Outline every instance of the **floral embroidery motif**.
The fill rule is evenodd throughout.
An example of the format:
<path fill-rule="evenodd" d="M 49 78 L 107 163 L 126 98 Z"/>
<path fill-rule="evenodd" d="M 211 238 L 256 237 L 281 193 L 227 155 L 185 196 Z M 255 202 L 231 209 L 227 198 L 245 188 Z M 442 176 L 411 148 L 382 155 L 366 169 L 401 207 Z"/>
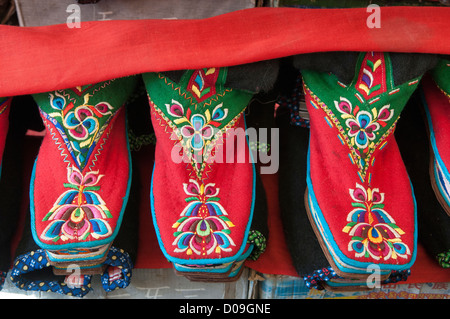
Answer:
<path fill-rule="evenodd" d="M 104 175 L 99 175 L 97 171 L 90 171 L 83 175 L 76 167 L 69 167 L 67 174 L 68 183 L 64 183 L 64 187 L 68 189 L 57 199 L 52 208 L 42 220 L 51 222 L 42 233 L 41 238 L 48 240 L 58 241 L 59 240 L 66 241 L 70 239 L 81 240 L 85 240 L 89 235 L 96 239 L 109 236 L 112 232 L 110 225 L 105 219 L 113 217 L 104 202 L 100 195 L 95 192 L 101 189 L 97 184 Z"/>
<path fill-rule="evenodd" d="M 372 173 L 368 173 L 369 168 L 374 162 L 373 154 L 378 149 L 382 149 L 387 143 L 386 139 L 394 132 L 398 118 L 398 114 L 396 114 L 389 104 L 384 106 L 379 109 L 375 107 L 370 110 L 361 110 L 359 105 L 352 104 L 348 98 L 341 97 L 329 106 L 322 101 L 305 85 L 305 92 L 311 96 L 310 102 L 315 109 L 321 108 L 326 114 L 325 118 L 330 127 L 335 127 L 338 131 L 337 135 L 342 144 L 349 146 L 349 157 L 353 165 L 358 168 L 358 172 L 361 182 L 370 182 Z"/>
<path fill-rule="evenodd" d="M 377 260 L 383 259 L 385 261 L 390 259 L 405 258 L 410 254 L 410 250 L 408 246 L 402 242 L 400 238 L 404 233 L 396 224 L 394 220 L 384 209 L 384 193 L 380 193 L 378 188 L 372 188 L 365 189 L 363 186 L 356 183 L 356 189 L 350 189 L 350 195 L 353 200 L 352 206 L 355 208 L 348 214 L 347 218 L 348 224 L 344 227 L 342 231 L 349 234 L 352 238 L 348 246 L 350 251 L 355 251 L 355 256 L 368 258 L 371 257 Z"/>
<path fill-rule="evenodd" d="M 202 161 L 202 157 L 205 153 L 203 151 L 209 141 L 213 138 L 219 127 L 222 123 L 220 122 L 226 118 L 228 114 L 228 109 L 224 108 L 222 103 L 219 104 L 213 109 L 212 114 L 207 108 L 204 112 L 204 114 L 192 113 L 191 108 L 184 109 L 183 105 L 176 100 L 172 100 L 172 104 L 166 104 L 166 109 L 169 115 L 175 118 L 173 122 L 179 126 L 184 146 L 192 152 L 195 157 L 195 161 L 200 162 Z"/>
<path fill-rule="evenodd" d="M 213 68 L 204 68 L 206 69 L 195 70 L 190 79 L 187 90 L 191 92 L 198 102 L 201 102 L 216 94 L 215 86 L 219 73 L 219 69 Z"/>
<path fill-rule="evenodd" d="M 88 158 L 91 151 L 104 127 L 99 123 L 99 119 L 112 115 L 113 106 L 106 102 L 101 102 L 94 105 L 89 105 L 89 94 L 84 95 L 84 103 L 76 107 L 73 102 L 66 103 L 64 96 L 56 92 L 50 95 L 50 105 L 56 112 L 49 113 L 48 116 L 55 118 L 56 120 L 60 119 L 62 127 L 71 138 L 68 142 L 72 146 L 68 149 L 73 152 L 77 164 L 80 168 L 83 167 Z"/>
<path fill-rule="evenodd" d="M 191 125 L 186 125 L 182 128 L 181 133 L 185 139 L 189 139 L 191 147 L 196 151 L 200 151 L 205 146 L 205 140 L 210 140 L 213 136 L 213 129 L 211 125 L 206 125 L 206 120 L 201 114 L 196 114 L 191 117 Z"/>
<path fill-rule="evenodd" d="M 386 91 L 387 87 L 386 82 L 386 67 L 384 59 L 384 54 L 380 52 L 368 52 L 365 56 L 362 62 L 362 66 L 355 87 L 365 98 L 369 98 L 380 94 Z"/>
<path fill-rule="evenodd" d="M 349 100 L 343 97 L 340 97 L 340 101 L 335 101 L 335 108 L 341 113 L 341 117 L 346 120 L 345 122 L 348 134 L 351 138 L 351 144 L 361 150 L 360 155 L 364 154 L 369 146 L 369 142 L 376 140 L 376 133 L 381 127 L 385 127 L 387 124 L 386 122 L 392 119 L 394 114 L 394 111 L 390 109 L 390 105 L 385 105 L 379 111 L 377 108 L 373 108 L 371 113 L 367 111 L 359 109 L 357 104 L 354 109 Z"/>
<path fill-rule="evenodd" d="M 172 245 L 176 245 L 175 252 L 184 252 L 188 255 L 196 254 L 197 255 L 209 255 L 213 252 L 219 254 L 223 251 L 229 252 L 235 244 L 229 234 L 231 233 L 230 228 L 235 226 L 227 217 L 227 213 L 219 202 L 220 198 L 216 196 L 219 194 L 219 188 L 216 188 L 214 183 L 200 185 L 197 181 L 191 179 L 188 184 L 184 182 L 183 186 L 185 193 L 190 196 L 185 199 L 188 204 L 180 215 L 182 217 L 174 223 L 172 228 L 176 228 L 175 238 Z"/>

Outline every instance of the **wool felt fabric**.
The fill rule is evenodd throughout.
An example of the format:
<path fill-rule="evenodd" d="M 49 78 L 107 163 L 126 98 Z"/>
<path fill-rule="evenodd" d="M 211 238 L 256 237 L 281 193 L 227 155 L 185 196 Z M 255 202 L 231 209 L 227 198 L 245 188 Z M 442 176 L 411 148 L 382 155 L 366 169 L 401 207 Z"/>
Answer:
<path fill-rule="evenodd" d="M 136 77 L 127 77 L 63 90 L 33 95 L 38 105 L 42 119 L 47 131 L 35 163 L 30 188 L 31 226 L 35 241 L 41 248 L 46 250 L 50 263 L 63 271 L 66 267 L 75 262 L 81 264 L 84 274 L 101 272 L 101 266 L 107 255 L 112 242 L 119 231 L 129 194 L 131 182 L 131 166 L 127 135 L 125 101 L 133 93 L 137 81 Z M 71 253 L 67 255 L 67 248 Z"/>
<path fill-rule="evenodd" d="M 96 83 L 114 78 L 149 72 L 189 69 L 198 69 L 212 65 L 218 67 L 238 65 L 305 53 L 339 51 L 370 51 L 450 54 L 450 36 L 446 30 L 450 8 L 396 7 L 382 7 L 381 12 L 383 28 L 368 28 L 366 23 L 368 18 L 367 8 L 339 9 L 254 8 L 229 13 L 206 19 L 178 20 L 92 21 L 81 22 L 81 28 L 67 28 L 66 24 L 38 27 L 22 27 L 0 26 L 0 32 L 3 45 L 0 49 L 0 59 L 9 62 L 2 69 L 4 76 L 0 81 L 0 96 L 12 96 L 52 91 L 89 83 Z M 34 80 L 49 70 L 53 70 L 43 82 Z M 72 43 L 84 43 L 79 47 L 74 47 Z M 95 65 L 97 68 L 86 68 L 85 65 Z M 318 25 L 311 21 L 322 21 Z M 265 26 L 261 29 L 261 20 Z M 220 33 L 220 41 L 216 40 Z"/>
<path fill-rule="evenodd" d="M 101 280 L 104 290 L 108 292 L 121 288 L 125 288 L 130 284 L 132 276 L 132 270 L 136 262 L 139 249 L 139 209 L 141 198 L 140 185 L 143 177 L 138 169 L 132 169 L 132 180 L 129 195 L 120 230 L 114 240 L 114 246 L 103 264 L 107 266 L 101 276 Z M 128 119 L 128 136 L 130 145 L 134 143 L 134 148 L 130 147 L 131 159 L 133 168 L 137 168 L 136 157 L 136 153 L 139 149 L 141 143 L 138 141 L 131 141 L 131 136 L 137 139 L 150 133 L 153 129 L 149 126 L 148 105 L 148 101 L 144 85 L 141 77 L 138 77 L 138 84 L 132 96 L 128 99 L 126 104 Z"/>
<path fill-rule="evenodd" d="M 450 186 L 448 185 L 450 178 L 449 170 L 450 160 L 450 152 L 447 147 L 450 135 L 450 131 L 448 126 L 450 119 L 448 115 L 450 85 L 450 60 L 441 59 L 436 67 L 431 72 L 432 80 L 428 79 L 423 85 L 424 103 L 424 107 L 427 119 L 427 125 L 430 137 L 430 142 L 432 150 L 432 162 L 431 166 L 432 174 L 430 175 L 435 193 L 445 211 L 450 217 Z"/>
<path fill-rule="evenodd" d="M 441 155 L 446 153 L 447 147 L 442 144 L 437 144 L 445 141 L 446 130 L 445 121 L 448 117 L 446 113 L 448 103 L 448 99 L 429 74 L 423 80 L 420 91 L 423 108 L 422 110 L 425 123 L 423 130 L 428 133 L 426 154 L 429 156 L 425 158 L 421 158 L 423 167 L 422 170 L 427 169 L 427 172 L 422 173 L 429 181 L 433 194 L 426 193 L 427 209 L 419 215 L 420 228 L 419 237 L 422 241 L 428 253 L 444 268 L 449 268 L 449 233 L 448 231 L 450 220 L 448 213 L 448 205 L 446 199 L 446 188 L 442 186 L 448 183 L 444 173 L 447 168 L 445 165 L 445 158 Z"/>
<path fill-rule="evenodd" d="M 264 164 L 259 161 L 259 152 L 265 152 L 271 145 L 263 145 L 250 142 L 250 149 L 255 162 L 256 178 L 253 218 L 247 242 L 249 245 L 253 245 L 253 248 L 240 256 L 236 262 L 227 265 L 227 275 L 213 275 L 209 272 L 206 276 L 200 272 L 194 276 L 188 274 L 185 276 L 192 281 L 209 282 L 213 281 L 228 282 L 238 280 L 244 268 L 244 264 L 246 260 L 255 261 L 265 252 L 266 246 L 269 239 L 269 228 L 267 223 L 268 213 L 267 201 L 264 187 L 261 178 L 261 168 Z M 270 92 L 263 92 L 255 95 L 246 108 L 246 123 L 248 129 L 271 128 L 271 116 L 273 117 L 274 111 L 272 107 L 273 93 L 271 89 L 267 88 Z M 259 89 L 254 87 L 252 88 L 244 81 L 236 82 L 231 85 L 241 88 L 245 85 L 252 90 Z M 258 85 L 256 80 L 252 85 Z M 272 141 L 269 136 L 267 141 Z M 265 81 L 264 77 L 259 77 Z M 257 137 L 258 142 L 261 140 Z M 242 73 L 241 69 L 238 73 Z M 246 72 L 244 74 L 252 74 Z M 243 67 L 248 69 L 248 66 Z"/>
<path fill-rule="evenodd" d="M 303 196 L 306 190 L 306 173 L 309 136 L 309 127 L 308 122 L 297 119 L 292 116 L 295 103 L 299 103 L 302 99 L 302 93 L 296 85 L 291 94 L 281 96 L 280 100 L 285 101 L 286 105 L 281 104 L 277 111 L 277 121 L 280 132 L 280 151 L 279 188 L 280 216 L 282 220 L 284 234 L 292 259 L 293 264 L 299 276 L 303 278 L 307 287 L 320 290 L 325 289 L 333 291 L 364 290 L 370 289 L 365 281 L 348 280 L 337 275 L 327 260 L 321 249 L 320 245 L 308 219 Z M 399 277 L 391 273 L 387 279 L 383 279 L 382 284 L 404 280 L 408 277 L 403 274 Z M 297 70 L 297 78 L 301 79 Z"/>
<path fill-rule="evenodd" d="M 235 262 L 241 263 L 253 250 L 254 245 L 247 242 L 254 216 L 255 200 L 256 174 L 250 159 L 249 147 L 245 133 L 244 111 L 252 96 L 252 92 L 226 87 L 228 81 L 233 82 L 233 72 L 242 73 L 240 68 L 207 68 L 198 70 L 188 70 L 180 74 L 169 74 L 151 73 L 143 75 L 149 97 L 152 121 L 157 139 L 151 189 L 151 205 L 153 220 L 161 250 L 167 259 L 173 263 L 177 273 L 186 272 L 189 278 L 199 273 L 206 273 L 214 279 L 220 278 L 233 272 L 233 266 Z M 241 144 L 237 146 L 236 141 L 239 137 L 229 134 L 236 129 L 241 133 Z M 258 64 L 242 67 L 246 69 L 259 68 Z M 227 146 L 232 145 L 232 154 Z M 204 274 L 198 276 L 203 279 Z"/>
<path fill-rule="evenodd" d="M 392 61 L 387 53 L 360 53 L 352 82 L 348 84 L 341 83 L 333 74 L 302 70 L 306 99 L 311 125 L 307 172 L 308 201 L 307 206 L 310 219 L 331 265 L 340 277 L 363 278 L 368 276 L 367 267 L 372 264 L 378 264 L 382 275 L 395 271 L 409 269 L 415 261 L 417 238 L 415 199 L 408 176 L 392 134 L 401 111 L 418 84 L 420 77 L 413 78 L 404 83 L 393 83 Z M 391 174 L 397 175 L 395 181 L 390 178 Z"/>
<path fill-rule="evenodd" d="M 48 260 L 46 252 L 35 243 L 32 235 L 30 223 L 30 213 L 22 214 L 20 200 L 15 200 L 14 196 L 21 197 L 22 193 L 26 193 L 26 187 L 20 184 L 11 196 L 2 192 L 0 200 L 9 204 L 8 209 L 18 216 L 22 216 L 26 219 L 20 223 L 21 229 L 17 231 L 19 241 L 17 246 L 11 245 L 14 249 L 13 260 L 10 279 L 18 288 L 29 291 L 53 292 L 66 295 L 83 297 L 90 291 L 92 275 L 70 276 L 72 269 L 62 275 L 55 275 L 54 271 Z M 12 125 L 8 134 L 17 136 L 14 143 L 15 155 L 14 161 L 15 167 L 8 165 L 6 172 L 16 172 L 8 174 L 9 180 L 13 181 L 30 180 L 27 176 L 22 177 L 23 172 L 21 163 L 26 156 L 36 157 L 39 150 L 37 145 L 32 148 L 36 148 L 36 153 L 30 153 L 30 143 L 25 141 L 25 133 L 27 129 L 41 132 L 44 128 L 37 105 L 31 96 L 20 96 L 13 99 L 10 117 Z M 129 218 L 124 218 L 122 226 L 126 229 Z M 108 254 L 105 264 L 112 259 L 113 255 Z M 32 165 L 28 165 L 29 170 L 31 175 Z M 112 286 L 116 283 L 112 281 L 107 284 Z M 22 200 L 25 196 L 28 200 L 28 195 L 23 195 Z M 123 280 L 117 283 L 123 285 Z M 15 201 L 17 206 L 11 205 Z M 108 275 L 104 273 L 102 278 Z"/>
<path fill-rule="evenodd" d="M 433 88 L 434 84 L 430 77 L 426 76 L 422 81 L 420 90 L 415 95 L 409 102 L 402 113 L 402 117 L 398 124 L 395 134 L 403 159 L 414 187 L 417 203 L 418 229 L 419 227 L 418 237 L 419 241 L 430 256 L 445 269 L 450 266 L 440 257 L 446 255 L 450 246 L 450 233 L 448 230 L 450 226 L 450 218 L 440 204 L 434 193 L 430 176 L 435 171 L 429 167 L 433 167 L 433 162 L 430 158 L 431 148 L 426 124 L 427 118 L 423 116 L 425 111 L 422 108 L 422 87 L 428 87 Z"/>
<path fill-rule="evenodd" d="M 221 175 L 206 179 L 203 175 L 204 166 L 208 165 L 202 154 L 209 155 L 205 149 L 204 135 L 209 140 L 214 136 L 209 122 L 213 119 L 223 120 L 228 114 L 228 109 L 223 110 L 221 101 L 217 101 L 217 96 L 223 95 L 223 90 L 210 94 L 213 98 L 208 104 L 197 111 L 185 102 L 184 93 L 190 89 L 189 84 L 191 78 L 195 80 L 195 75 L 190 71 L 177 87 L 172 88 L 173 84 L 157 74 L 144 75 L 149 94 L 153 124 L 157 139 L 151 197 L 153 218 L 161 248 L 168 259 L 177 264 L 202 265 L 213 263 L 225 264 L 224 271 L 228 271 L 235 260 L 247 249 L 245 235 L 247 226 L 251 221 L 252 188 L 245 185 L 253 185 L 251 166 L 235 164 L 236 168 L 243 167 L 237 174 L 242 177 L 230 184 L 233 175 L 229 176 L 231 168 L 225 169 Z M 185 133 L 187 147 L 202 151 L 193 154 L 203 158 L 192 163 L 176 165 L 170 155 L 174 142 L 169 140 L 169 136 L 164 136 L 166 126 L 170 133 L 176 132 L 181 135 L 173 122 L 178 119 L 187 121 Z M 250 98 L 243 94 L 244 101 L 240 102 L 238 97 L 235 102 L 241 104 L 241 110 L 231 116 L 230 120 L 241 113 Z M 224 207 L 237 205 L 235 209 L 241 216 L 227 212 Z M 216 89 L 215 79 L 206 85 L 206 89 Z M 237 222 L 241 229 L 233 229 L 233 239 L 229 235 Z M 220 82 L 225 79 L 226 71 L 222 69 Z M 234 188 L 244 195 L 233 193 L 228 188 Z M 185 197 L 195 202 L 186 206 Z M 212 74 L 218 77 L 219 69 L 214 69 Z M 178 195 L 169 197 L 167 193 L 168 190 Z M 220 191 L 225 196 L 225 200 L 218 196 Z M 199 127 L 193 127 L 197 117 Z M 182 86 L 181 94 L 177 93 L 177 88 Z M 208 71 L 199 70 L 206 76 Z M 183 267 L 182 271 L 189 271 L 187 267 Z M 210 204 L 205 200 L 212 197 Z M 213 103 L 213 109 L 206 108 Z M 232 104 L 226 100 L 225 105 Z M 169 180 L 173 186 L 168 187 Z M 193 132 L 190 136 L 188 128 Z M 181 192 L 186 196 L 178 196 Z M 202 82 L 200 89 L 204 90 Z M 220 187 L 215 186 L 220 181 Z M 206 171 L 212 170 L 207 166 Z M 247 188 L 250 192 L 242 191 Z M 193 99 L 192 95 L 186 97 Z M 212 112 L 208 115 L 205 111 Z M 220 198 L 222 203 L 217 203 Z M 173 91 L 177 95 L 171 95 Z M 163 110 L 166 103 L 166 110 Z M 189 174 L 191 169 L 193 174 Z"/>

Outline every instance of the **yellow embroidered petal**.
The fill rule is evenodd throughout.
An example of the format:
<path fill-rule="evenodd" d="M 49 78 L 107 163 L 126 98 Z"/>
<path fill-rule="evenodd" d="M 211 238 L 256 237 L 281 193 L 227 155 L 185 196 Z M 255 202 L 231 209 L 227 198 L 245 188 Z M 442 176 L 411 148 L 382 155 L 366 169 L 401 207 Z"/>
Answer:
<path fill-rule="evenodd" d="M 189 121 L 184 117 L 183 118 L 175 119 L 174 122 L 176 124 L 178 124 Z"/>
<path fill-rule="evenodd" d="M 81 143 L 80 142 L 80 147 L 83 148 L 87 146 L 91 146 L 90 145 L 93 140 L 93 138 L 90 138 L 85 141 Z"/>
<path fill-rule="evenodd" d="M 194 93 L 199 97 L 201 96 L 199 95 L 201 95 L 199 90 L 193 85 L 192 88 L 191 88 Z"/>
<path fill-rule="evenodd" d="M 85 96 L 84 94 L 84 104 L 88 104 L 90 96 L 90 94 L 86 94 Z M 81 92 L 81 88 L 80 86 L 80 90 Z"/>
<path fill-rule="evenodd" d="M 226 224 L 230 227 L 234 227 L 235 226 L 231 221 L 227 221 Z"/>
<path fill-rule="evenodd" d="M 369 89 L 366 85 L 362 84 L 361 85 L 360 83 L 359 88 L 366 92 L 367 95 L 369 95 Z"/>
<path fill-rule="evenodd" d="M 377 110 L 378 109 L 374 108 L 373 107 L 372 112 L 374 119 L 378 118 L 377 117 Z"/>
<path fill-rule="evenodd" d="M 215 72 L 215 68 L 209 68 L 205 74 L 208 75 L 213 74 Z"/>
<path fill-rule="evenodd" d="M 374 63 L 373 70 L 374 71 L 380 66 L 382 62 L 380 58 L 379 60 L 378 60 Z"/>
<path fill-rule="evenodd" d="M 181 223 L 175 222 L 172 226 L 172 228 L 177 228 L 180 224 Z"/>
<path fill-rule="evenodd" d="M 350 226 L 345 226 L 342 230 L 344 233 L 348 233 L 351 229 L 351 227 Z"/>
<path fill-rule="evenodd" d="M 204 187 L 203 183 L 200 187 L 200 194 L 203 195 L 204 193 Z"/>
<path fill-rule="evenodd" d="M 205 112 L 205 115 L 207 123 L 210 122 L 211 118 L 211 116 L 209 111 L 208 108 Z"/>

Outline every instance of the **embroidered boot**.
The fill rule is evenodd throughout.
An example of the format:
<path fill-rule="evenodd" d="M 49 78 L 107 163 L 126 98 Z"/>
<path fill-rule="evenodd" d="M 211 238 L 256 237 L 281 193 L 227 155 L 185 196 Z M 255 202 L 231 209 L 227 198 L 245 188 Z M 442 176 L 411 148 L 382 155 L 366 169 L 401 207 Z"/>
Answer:
<path fill-rule="evenodd" d="M 364 281 L 372 272 L 377 271 L 381 280 L 386 279 L 392 271 L 403 271 L 409 269 L 415 261 L 417 236 L 415 199 L 411 185 L 393 134 L 400 113 L 419 82 L 421 74 L 405 82 L 395 82 L 391 54 L 371 52 L 359 54 L 353 79 L 350 83 L 343 83 L 333 74 L 302 69 L 306 102 L 310 119 L 310 138 L 307 168 L 307 183 L 306 204 L 309 218 L 329 263 L 339 277 Z"/>
<path fill-rule="evenodd" d="M 247 90 L 231 88 L 238 82 L 242 87 L 245 78 L 256 73 L 246 72 L 239 68 L 207 68 L 198 70 L 190 70 L 180 73 L 149 73 L 143 75 L 148 92 L 152 121 L 156 136 L 155 164 L 152 177 L 151 192 L 151 211 L 160 247 L 164 255 L 173 265 L 178 274 L 182 274 L 192 280 L 228 281 L 238 279 L 243 263 L 254 251 L 255 246 L 249 239 L 254 236 L 259 237 L 259 229 L 252 229 L 256 191 L 256 172 L 250 158 L 250 152 L 245 130 L 244 111 L 253 94 Z M 243 75 L 242 79 L 233 75 L 236 72 Z M 256 85 L 250 81 L 250 86 Z"/>
<path fill-rule="evenodd" d="M 450 119 L 447 111 L 450 106 L 450 100 L 449 96 L 450 86 L 450 62 L 447 60 L 441 60 L 436 68 L 429 74 L 425 76 L 421 84 L 421 91 L 422 103 L 425 116 L 426 131 L 428 132 L 429 155 L 429 172 L 427 175 L 430 179 L 432 188 L 440 207 L 436 207 L 435 201 L 431 198 L 427 198 L 427 205 L 432 205 L 433 209 L 427 209 L 426 212 L 419 212 L 419 225 L 421 230 L 419 236 L 425 247 L 432 257 L 437 259 L 438 263 L 445 268 L 450 268 L 450 247 L 448 227 L 450 222 L 449 195 L 449 178 L 448 167 L 449 157 L 447 140 L 450 132 L 448 126 Z M 422 160 L 421 163 L 427 165 Z"/>
<path fill-rule="evenodd" d="M 78 264 L 83 275 L 103 273 L 110 248 L 120 228 L 129 194 L 131 182 L 131 169 L 130 154 L 127 135 L 126 110 L 123 105 L 134 90 L 137 82 L 137 77 L 127 77 L 99 83 L 34 95 L 46 129 L 46 133 L 39 151 L 33 171 L 30 189 L 31 225 L 34 240 L 45 253 L 56 274 L 66 274 L 69 265 Z"/>
<path fill-rule="evenodd" d="M 309 137 L 309 117 L 306 107 L 303 93 L 301 76 L 297 72 L 297 76 L 292 81 L 296 83 L 292 91 L 281 96 L 279 102 L 279 107 L 277 111 L 277 122 L 280 132 L 280 154 L 279 187 L 280 216 L 282 221 L 284 234 L 294 267 L 300 277 L 304 280 L 307 287 L 319 290 L 327 289 L 331 291 L 363 291 L 371 289 L 367 284 L 366 280 L 352 280 L 338 276 L 330 265 L 323 253 L 317 238 L 308 219 L 303 196 L 298 196 L 306 192 L 306 174 Z M 392 273 L 389 278 L 380 284 L 395 282 L 408 279 L 406 275 L 392 277 Z"/>
<path fill-rule="evenodd" d="M 429 133 L 432 152 L 431 153 L 432 159 L 430 165 L 432 183 L 436 196 L 447 213 L 450 217 L 450 175 L 448 167 L 450 167 L 450 152 L 448 149 L 448 145 L 450 134 L 449 124 L 450 120 L 448 113 L 448 109 L 450 106 L 450 61 L 442 59 L 436 67 L 431 72 L 431 78 L 426 76 L 423 86 L 424 106 L 427 119 L 427 125 Z"/>
<path fill-rule="evenodd" d="M 45 250 L 39 247 L 35 242 L 31 233 L 30 220 L 30 216 L 28 213 L 19 244 L 15 252 L 15 256 L 10 278 L 11 282 L 20 289 L 27 291 L 33 291 L 52 292 L 64 295 L 79 297 L 83 297 L 91 291 L 91 284 L 93 276 L 89 274 L 83 274 L 77 266 L 79 264 L 73 264 L 62 271 L 55 272 L 54 267 L 51 263 Z M 126 288 L 130 284 L 132 273 L 133 264 L 136 256 L 137 248 L 136 246 L 137 242 L 136 238 L 137 234 L 137 204 L 134 192 L 130 192 L 130 199 L 122 222 L 121 229 L 114 241 L 114 245 L 108 250 L 106 259 L 102 263 L 103 272 L 100 277 L 102 286 L 106 292 L 110 292 L 119 288 Z"/>

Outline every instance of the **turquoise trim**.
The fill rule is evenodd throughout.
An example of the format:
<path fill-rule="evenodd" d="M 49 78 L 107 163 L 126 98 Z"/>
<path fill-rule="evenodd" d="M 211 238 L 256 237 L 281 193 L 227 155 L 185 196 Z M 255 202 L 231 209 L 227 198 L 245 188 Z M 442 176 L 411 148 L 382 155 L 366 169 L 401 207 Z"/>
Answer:
<path fill-rule="evenodd" d="M 367 286 L 367 283 L 365 282 L 360 281 L 358 282 L 350 282 L 342 283 L 334 282 L 330 280 L 331 281 L 326 281 L 326 285 L 336 288 L 341 287 L 356 287 Z M 381 285 L 381 282 L 380 283 Z"/>
<path fill-rule="evenodd" d="M 371 262 L 362 262 L 354 260 L 344 255 L 334 240 L 331 232 L 321 211 L 314 193 L 313 187 L 310 175 L 310 148 L 308 148 L 307 167 L 307 175 L 308 199 L 309 203 L 313 206 L 323 230 L 323 234 L 321 231 L 321 236 L 330 239 L 328 242 L 331 247 L 326 244 L 327 248 L 333 250 L 330 254 L 341 272 L 348 273 L 367 274 L 366 270 L 368 266 L 375 264 L 380 267 L 381 274 L 384 274 L 383 270 L 387 272 L 393 270 L 402 270 L 411 268 L 416 259 L 417 251 L 416 246 L 417 248 L 417 205 L 412 184 L 410 182 L 414 206 L 414 247 L 410 248 L 412 254 L 410 263 L 401 265 L 377 263 Z M 348 265 L 360 269 L 349 269 L 341 267 L 340 262 Z M 317 225 L 316 214 L 311 213 Z M 340 263 L 336 260 L 334 254 L 338 256 Z"/>
<path fill-rule="evenodd" d="M 166 250 L 160 236 L 160 232 L 157 221 L 155 212 L 153 190 L 153 182 L 154 174 L 156 167 L 156 162 L 154 163 L 151 182 L 151 186 L 150 197 L 152 218 L 156 233 L 157 237 L 158 243 L 163 254 L 170 262 L 179 264 L 184 265 L 188 264 L 193 265 L 214 264 L 219 262 L 224 263 L 230 262 L 236 260 L 236 256 L 242 255 L 243 251 L 244 251 L 247 244 L 248 236 L 252 222 L 255 202 L 255 197 L 256 175 L 255 168 L 252 151 L 251 151 L 248 139 L 248 136 L 246 136 L 247 144 L 251 158 L 253 175 L 252 196 L 252 200 L 249 219 L 245 232 L 241 247 L 238 252 L 237 252 L 232 256 L 219 259 L 214 258 L 204 259 L 183 259 L 171 256 Z M 247 129 L 245 118 L 245 114 L 242 112 L 245 125 L 245 129 Z"/>
<path fill-rule="evenodd" d="M 239 262 L 246 259 L 251 253 L 253 250 L 254 245 L 250 245 L 246 252 L 240 255 L 234 262 L 230 262 L 230 263 L 227 267 L 221 268 L 213 268 L 209 267 L 199 268 L 187 268 L 181 267 L 177 264 L 174 264 L 174 268 L 179 271 L 185 273 L 194 272 L 199 273 L 217 273 L 215 274 L 225 273 L 229 271 L 233 266 L 235 262 Z"/>
<path fill-rule="evenodd" d="M 433 164 L 434 163 L 433 171 L 435 176 L 435 184 L 436 184 L 438 188 L 442 198 L 446 201 L 447 205 L 449 204 L 449 197 L 448 190 L 445 186 L 445 180 L 446 180 L 438 166 L 434 160 Z"/>
<path fill-rule="evenodd" d="M 130 147 L 128 137 L 128 130 L 127 111 L 125 106 L 123 106 L 125 114 L 125 131 L 128 154 L 129 166 L 129 176 L 127 184 L 127 189 L 125 197 L 123 199 L 124 201 L 122 207 L 115 229 L 113 233 L 110 237 L 99 240 L 91 241 L 79 242 L 64 244 L 55 244 L 53 245 L 44 243 L 39 239 L 39 235 L 36 233 L 35 220 L 34 193 L 34 183 L 35 179 L 36 167 L 38 156 L 35 160 L 32 173 L 30 184 L 30 189 L 29 193 L 30 201 L 31 220 L 30 224 L 33 238 L 37 245 L 38 245 L 43 249 L 54 250 L 61 249 L 80 248 L 85 247 L 89 248 L 111 243 L 115 238 L 120 228 L 124 213 L 127 205 L 130 192 L 132 177 L 132 163 Z"/>
<path fill-rule="evenodd" d="M 204 267 L 200 268 L 188 267 L 185 265 L 174 263 L 173 265 L 176 270 L 180 272 L 187 273 L 209 273 L 220 274 L 228 272 L 232 267 L 234 262 L 230 262 L 228 266 L 223 268 L 218 268 Z M 194 263 L 189 263 L 192 264 Z"/>
<path fill-rule="evenodd" d="M 419 90 L 422 101 L 427 119 L 428 126 L 429 130 L 429 137 L 430 141 L 433 151 L 435 160 L 437 161 L 440 168 L 440 173 L 446 180 L 450 180 L 450 174 L 447 168 L 440 155 L 436 142 L 435 135 L 431 118 L 431 113 L 430 115 L 428 104 L 425 97 L 425 94 L 421 86 Z M 446 197 L 445 193 L 441 187 L 438 182 L 436 184 L 438 185 L 442 196 L 445 200 L 450 207 L 450 203 Z M 434 167 L 434 171 L 436 172 L 437 168 L 435 163 L 433 163 Z M 435 174 L 435 179 L 440 177 Z"/>
<path fill-rule="evenodd" d="M 236 277 L 244 266 L 244 264 L 241 264 L 240 266 L 233 271 L 228 275 L 228 278 L 231 278 Z"/>

